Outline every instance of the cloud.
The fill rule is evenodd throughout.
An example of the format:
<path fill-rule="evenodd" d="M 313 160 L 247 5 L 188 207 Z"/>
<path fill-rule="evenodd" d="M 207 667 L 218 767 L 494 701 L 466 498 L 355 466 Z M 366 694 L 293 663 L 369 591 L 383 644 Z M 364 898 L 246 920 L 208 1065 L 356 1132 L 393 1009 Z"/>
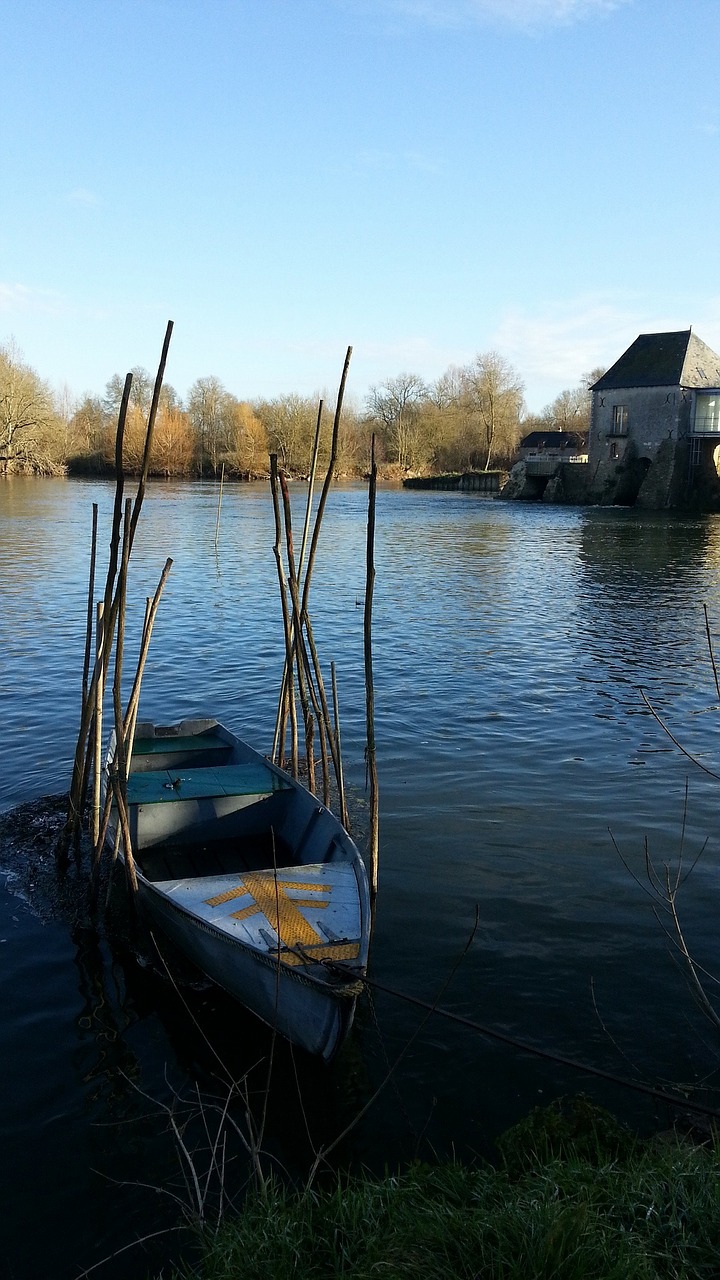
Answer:
<path fill-rule="evenodd" d="M 527 387 L 527 399 L 532 409 L 539 410 L 562 389 L 577 385 L 585 372 L 601 365 L 607 367 L 615 361 L 640 332 L 671 330 L 684 327 L 684 320 L 657 317 L 650 319 L 640 300 L 596 297 L 583 297 L 553 304 L 542 312 L 533 314 L 519 309 L 507 310 L 493 336 L 493 345 L 521 370 Z"/>
<path fill-rule="evenodd" d="M 69 203 L 86 207 L 96 207 L 101 203 L 99 197 L 91 190 L 82 187 L 75 189 L 68 193 L 66 198 Z"/>
<path fill-rule="evenodd" d="M 380 9 L 393 14 L 403 15 L 434 26 L 488 25 L 531 31 L 546 27 L 566 26 L 579 21 L 612 13 L 633 0 L 363 0 L 360 5 L 367 10 Z"/>
<path fill-rule="evenodd" d="M 54 291 L 34 288 L 18 283 L 12 283 L 0 281 L 0 314 L 34 314 L 57 315 L 64 313 L 66 309 L 63 299 Z"/>

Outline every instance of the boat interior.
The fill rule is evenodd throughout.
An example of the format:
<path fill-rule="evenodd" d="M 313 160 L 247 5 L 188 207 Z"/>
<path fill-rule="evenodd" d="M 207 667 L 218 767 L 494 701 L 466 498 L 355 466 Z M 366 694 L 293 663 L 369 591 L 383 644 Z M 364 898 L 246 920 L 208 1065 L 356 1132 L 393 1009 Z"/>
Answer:
<path fill-rule="evenodd" d="M 153 882 L 221 875 L 233 875 L 292 865 L 314 865 L 346 858 L 335 820 L 314 796 L 292 785 L 286 776 L 215 723 L 197 733 L 196 722 L 185 722 L 169 731 L 157 731 L 153 725 L 138 725 L 127 784 L 131 829 L 136 860 L 145 878 Z"/>

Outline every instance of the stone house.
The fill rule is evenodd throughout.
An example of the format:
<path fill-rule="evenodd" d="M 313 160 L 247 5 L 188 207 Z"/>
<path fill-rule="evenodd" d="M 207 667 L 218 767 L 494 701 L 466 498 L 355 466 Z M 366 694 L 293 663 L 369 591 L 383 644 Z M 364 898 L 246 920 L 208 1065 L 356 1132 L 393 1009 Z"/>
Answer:
<path fill-rule="evenodd" d="M 720 482 L 716 465 L 720 440 L 720 357 L 690 330 L 640 335 L 617 361 L 593 386 L 588 452 L 587 485 L 589 502 L 634 504 L 655 509 L 691 504 L 715 506 L 720 502 Z"/>

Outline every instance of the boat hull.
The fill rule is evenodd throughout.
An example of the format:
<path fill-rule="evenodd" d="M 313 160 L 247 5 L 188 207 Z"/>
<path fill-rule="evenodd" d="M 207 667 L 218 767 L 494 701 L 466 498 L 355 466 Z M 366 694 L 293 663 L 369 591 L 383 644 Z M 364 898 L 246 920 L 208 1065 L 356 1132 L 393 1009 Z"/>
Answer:
<path fill-rule="evenodd" d="M 328 1061 L 335 1055 L 352 1024 L 357 992 L 352 986 L 329 988 L 297 968 L 288 968 L 277 957 L 262 953 L 227 935 L 181 909 L 141 877 L 139 881 L 140 900 L 147 915 L 200 970 L 271 1028 L 301 1048 Z"/>
<path fill-rule="evenodd" d="M 172 726 L 138 725 L 127 785 L 130 837 L 136 866 L 140 900 L 147 915 L 200 970 L 277 1032 L 306 1051 L 328 1060 L 336 1053 L 352 1023 L 356 1000 L 367 962 L 370 917 L 367 875 L 357 848 L 335 816 L 311 793 L 214 720 L 187 720 Z M 114 808 L 107 839 L 116 840 L 118 823 Z M 115 747 L 111 741 L 105 773 L 112 768 Z"/>

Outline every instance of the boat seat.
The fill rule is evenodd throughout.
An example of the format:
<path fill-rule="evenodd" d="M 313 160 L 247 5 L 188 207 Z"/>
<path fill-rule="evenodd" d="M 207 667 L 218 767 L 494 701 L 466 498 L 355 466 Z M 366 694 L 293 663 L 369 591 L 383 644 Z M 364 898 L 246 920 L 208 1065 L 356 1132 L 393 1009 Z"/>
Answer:
<path fill-rule="evenodd" d="M 261 798 L 287 788 L 289 784 L 263 764 L 250 763 L 238 765 L 226 765 L 190 770 L 182 768 L 145 771 L 129 775 L 127 787 L 127 797 L 129 805 L 141 805 L 174 802 L 224 796 L 253 796 Z"/>
<path fill-rule="evenodd" d="M 217 766 L 227 764 L 233 748 L 213 734 L 204 735 L 139 737 L 134 741 L 132 754 L 131 772 L 141 772 L 171 769 Z"/>

